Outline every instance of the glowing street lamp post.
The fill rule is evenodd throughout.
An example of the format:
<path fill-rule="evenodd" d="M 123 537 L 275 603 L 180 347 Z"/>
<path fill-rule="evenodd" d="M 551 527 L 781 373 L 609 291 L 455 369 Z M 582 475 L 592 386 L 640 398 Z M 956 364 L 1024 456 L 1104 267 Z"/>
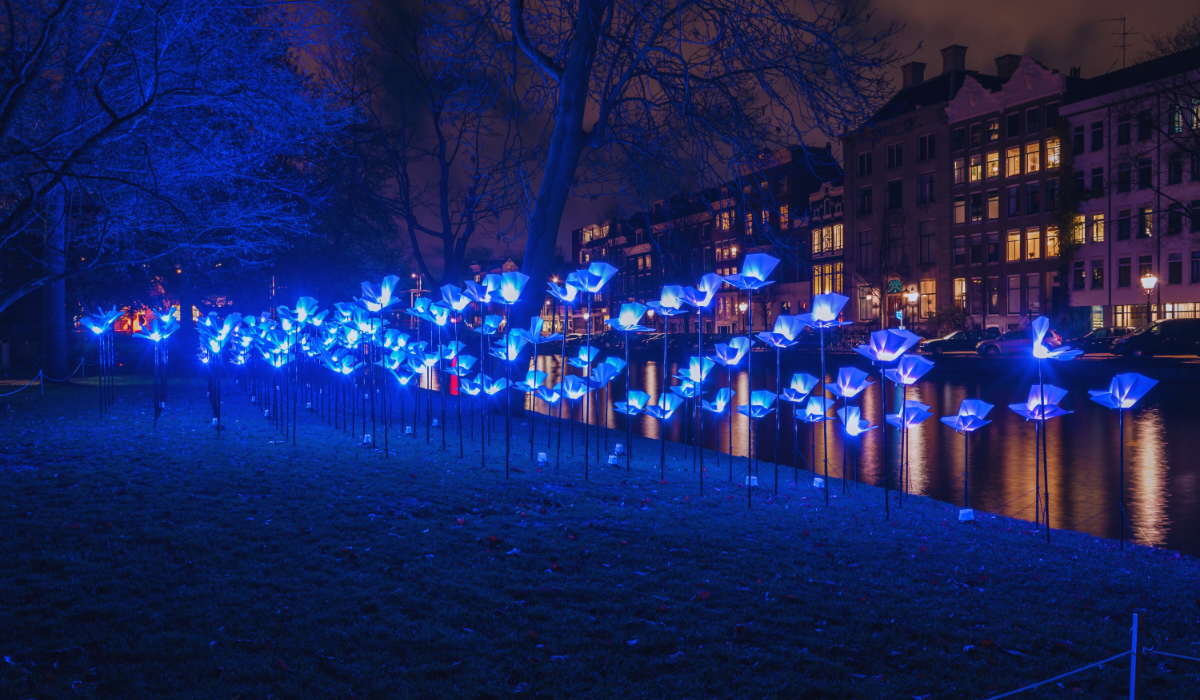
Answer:
<path fill-rule="evenodd" d="M 1148 272 L 1140 278 L 1140 282 L 1146 297 L 1146 324 L 1152 323 L 1152 318 L 1151 299 L 1158 282 L 1158 278 L 1151 272 Z"/>

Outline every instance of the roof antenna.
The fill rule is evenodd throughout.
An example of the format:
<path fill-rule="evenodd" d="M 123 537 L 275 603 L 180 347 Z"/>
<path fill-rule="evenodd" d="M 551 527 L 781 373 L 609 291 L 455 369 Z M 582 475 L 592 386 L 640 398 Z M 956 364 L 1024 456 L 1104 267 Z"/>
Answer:
<path fill-rule="evenodd" d="M 1122 16 L 1121 17 L 1102 20 L 1099 22 L 1120 22 L 1121 26 L 1120 31 L 1114 30 L 1110 36 L 1118 36 L 1121 40 L 1119 44 L 1113 47 L 1121 49 L 1122 55 L 1121 59 L 1123 70 L 1126 66 L 1126 53 L 1127 49 L 1133 47 L 1128 41 L 1128 37 L 1133 36 L 1140 36 L 1141 32 L 1129 32 L 1126 28 L 1126 17 Z"/>

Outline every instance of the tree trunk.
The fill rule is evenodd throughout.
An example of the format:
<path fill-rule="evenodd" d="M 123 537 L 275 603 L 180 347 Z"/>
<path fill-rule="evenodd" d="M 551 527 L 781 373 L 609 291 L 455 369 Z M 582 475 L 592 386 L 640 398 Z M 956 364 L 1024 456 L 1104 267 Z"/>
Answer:
<path fill-rule="evenodd" d="M 530 277 L 529 290 L 515 310 L 520 326 L 527 326 L 529 318 L 540 311 L 552 266 L 562 217 L 580 159 L 590 135 L 584 128 L 591 72 L 606 2 L 602 0 L 585 0 L 581 6 L 571 47 L 568 51 L 559 86 L 559 98 L 554 117 L 554 130 L 551 136 L 543 175 L 535 202 L 535 209 L 530 222 L 522 271 Z M 593 129 L 603 129 L 603 124 L 596 124 Z"/>
<path fill-rule="evenodd" d="M 68 350 L 66 313 L 65 280 L 61 279 L 43 285 L 43 356 L 42 369 L 50 378 L 60 379 L 65 378 L 69 372 L 67 354 Z M 65 187 L 61 185 L 55 190 L 48 213 L 48 228 L 45 241 L 44 274 L 57 276 L 65 272 L 66 250 L 66 229 L 68 216 Z"/>

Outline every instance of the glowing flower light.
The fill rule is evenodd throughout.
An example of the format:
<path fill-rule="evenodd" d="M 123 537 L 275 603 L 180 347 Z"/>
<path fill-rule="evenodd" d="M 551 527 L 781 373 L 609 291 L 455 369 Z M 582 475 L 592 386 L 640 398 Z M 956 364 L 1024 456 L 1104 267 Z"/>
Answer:
<path fill-rule="evenodd" d="M 1073 413 L 1061 408 L 1058 404 L 1067 394 L 1067 390 L 1051 385 L 1035 385 L 1031 388 L 1026 402 L 1009 404 L 1009 408 L 1023 417 L 1027 420 L 1043 421 Z"/>
<path fill-rule="evenodd" d="M 640 332 L 653 330 L 652 328 L 640 325 L 648 307 L 640 302 L 622 303 L 617 319 L 607 319 L 607 324 L 622 332 Z"/>
<path fill-rule="evenodd" d="M 869 343 L 857 346 L 855 350 L 876 363 L 886 364 L 894 361 L 902 356 L 908 350 L 920 342 L 921 337 L 907 330 L 889 329 L 870 333 Z"/>
<path fill-rule="evenodd" d="M 614 410 L 628 416 L 635 416 L 640 414 L 645 409 L 650 397 L 647 393 L 637 390 L 629 391 L 627 401 L 615 403 Z"/>
<path fill-rule="evenodd" d="M 750 343 L 749 339 L 743 336 L 738 336 L 730 340 L 729 344 L 721 343 L 717 344 L 714 349 L 715 355 L 715 361 L 724 366 L 729 367 L 734 367 L 739 365 L 742 359 L 749 351 L 750 347 Z"/>
<path fill-rule="evenodd" d="M 518 301 L 523 290 L 530 278 L 526 275 L 518 271 L 504 272 L 500 277 L 499 293 L 504 302 L 510 305 Z"/>
<path fill-rule="evenodd" d="M 849 399 L 855 397 L 872 384 L 867 374 L 861 370 L 853 367 L 844 367 L 839 370 L 837 379 L 834 384 L 828 387 L 829 392 L 843 399 Z"/>
<path fill-rule="evenodd" d="M 525 346 L 528 342 L 524 335 L 516 331 L 510 331 L 505 336 L 504 340 L 491 349 L 491 354 L 496 357 L 510 362 L 516 360 Z"/>
<path fill-rule="evenodd" d="M 399 276 L 392 275 L 384 278 L 378 287 L 368 282 L 361 283 L 363 297 L 359 300 L 368 311 L 377 312 L 392 305 L 397 300 L 392 296 L 399 281 Z"/>
<path fill-rule="evenodd" d="M 837 320 L 843 308 L 848 301 L 848 297 L 833 292 L 816 295 L 813 300 L 811 313 L 799 315 L 806 324 L 819 329 L 827 329 L 839 326 L 850 325 L 851 322 L 841 322 Z"/>
<path fill-rule="evenodd" d="M 462 312 L 470 303 L 471 299 L 463 294 L 462 289 L 452 284 L 446 284 L 440 288 L 442 298 L 442 302 L 455 312 Z"/>
<path fill-rule="evenodd" d="M 706 308 L 711 304 L 717 292 L 724 281 L 723 277 L 714 273 L 709 273 L 702 277 L 697 287 L 688 286 L 682 289 L 682 300 L 689 305 L 699 310 Z"/>
<path fill-rule="evenodd" d="M 1116 376 L 1112 379 L 1108 390 L 1089 390 L 1091 400 L 1111 409 L 1123 409 L 1132 408 L 1151 389 L 1156 385 L 1158 381 L 1136 373 L 1124 373 Z"/>
<path fill-rule="evenodd" d="M 772 392 L 765 390 L 756 390 L 751 393 L 749 404 L 736 407 L 737 412 L 755 419 L 761 418 L 771 413 L 777 396 Z"/>
<path fill-rule="evenodd" d="M 717 414 L 723 413 L 732 397 L 732 391 L 728 388 L 721 388 L 714 397 L 713 401 L 702 401 L 702 407 L 708 411 Z"/>
<path fill-rule="evenodd" d="M 757 290 L 774 282 L 766 279 L 779 263 L 779 259 L 764 253 L 754 253 L 745 256 L 740 274 L 726 276 L 724 281 L 740 289 L 750 291 Z"/>
<path fill-rule="evenodd" d="M 792 403 L 800 403 L 804 401 L 816 386 L 818 383 L 818 379 L 811 375 L 804 373 L 795 373 L 791 378 L 789 387 L 782 392 L 781 397 L 782 399 Z"/>
<path fill-rule="evenodd" d="M 1084 351 L 1063 347 L 1051 349 L 1043 343 L 1049 331 L 1049 320 L 1045 316 L 1040 316 L 1032 322 L 1033 335 L 1032 354 L 1037 359 L 1048 359 L 1064 361 L 1073 359 L 1081 355 Z"/>
<path fill-rule="evenodd" d="M 909 386 L 916 382 L 934 366 L 933 362 L 923 357 L 914 355 L 909 355 L 901 358 L 894 368 L 884 370 L 884 375 L 895 384 Z"/>
<path fill-rule="evenodd" d="M 577 357 L 569 359 L 569 364 L 577 368 L 586 370 L 592 363 L 599 353 L 599 348 L 581 346 L 578 350 Z"/>
<path fill-rule="evenodd" d="M 970 399 L 965 399 L 961 402 L 957 415 L 941 417 L 941 421 L 958 432 L 973 432 L 993 421 L 984 420 L 994 406 L 980 400 Z"/>
<path fill-rule="evenodd" d="M 669 420 L 675 412 L 683 403 L 683 399 L 674 394 L 666 394 L 661 397 L 657 405 L 647 406 L 644 410 L 645 414 L 660 420 Z"/>
<path fill-rule="evenodd" d="M 691 357 L 687 369 L 677 376 L 683 380 L 695 383 L 702 383 L 716 364 L 713 360 L 707 358 Z"/>
<path fill-rule="evenodd" d="M 891 414 L 886 414 L 886 421 L 895 427 L 904 430 L 921 423 L 933 415 L 929 411 L 930 407 L 915 400 L 905 400 L 902 405 L 899 413 Z"/>
<path fill-rule="evenodd" d="M 873 426 L 861 416 L 861 409 L 857 406 L 848 406 L 836 411 L 836 414 L 843 423 L 847 434 L 851 437 L 856 437 L 870 430 L 874 429 L 879 426 Z"/>

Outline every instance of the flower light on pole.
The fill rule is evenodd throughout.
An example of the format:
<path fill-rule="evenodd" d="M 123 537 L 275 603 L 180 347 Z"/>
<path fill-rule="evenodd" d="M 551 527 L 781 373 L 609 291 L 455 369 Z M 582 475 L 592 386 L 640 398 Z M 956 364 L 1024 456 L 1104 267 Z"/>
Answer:
<path fill-rule="evenodd" d="M 805 324 L 818 329 L 820 348 L 820 373 L 819 377 L 821 386 L 820 394 L 824 396 L 826 371 L 825 366 L 824 331 L 850 324 L 851 322 L 838 320 L 842 311 L 849 298 L 833 292 L 814 296 L 812 307 L 812 312 L 798 316 Z M 829 502 L 829 496 L 827 476 L 828 470 L 827 441 L 827 428 L 822 423 L 823 458 L 826 476 L 824 484 L 826 506 Z"/>
<path fill-rule="evenodd" d="M 804 322 L 798 316 L 786 315 L 781 315 L 776 318 L 773 330 L 769 332 L 760 332 L 757 337 L 766 345 L 775 349 L 776 353 L 776 377 L 777 383 L 775 392 L 778 396 L 782 391 L 781 381 L 782 377 L 781 368 L 781 351 L 796 344 L 796 339 L 805 326 Z M 775 418 L 774 462 L 775 466 L 775 495 L 778 495 L 778 468 L 779 464 L 778 455 L 780 424 L 780 411 L 776 411 Z"/>
<path fill-rule="evenodd" d="M 775 393 L 765 390 L 758 390 L 750 393 L 749 403 L 737 407 L 737 411 L 748 418 L 753 426 L 759 419 L 771 413 L 777 397 Z M 753 487 L 757 486 L 758 478 L 753 473 L 754 456 L 748 462 L 746 482 L 748 507 L 752 505 L 752 497 Z M 748 443 L 748 448 L 752 445 Z"/>
<path fill-rule="evenodd" d="M 1120 527 L 1121 548 L 1123 548 L 1125 537 L 1125 522 L 1127 518 L 1124 506 L 1124 441 L 1123 418 L 1125 410 L 1133 407 L 1158 381 L 1136 373 L 1127 373 L 1114 376 L 1108 390 L 1089 390 L 1091 400 L 1118 412 L 1119 452 L 1119 504 L 1121 512 Z"/>
<path fill-rule="evenodd" d="M 1049 319 L 1040 316 L 1032 321 L 1032 356 L 1037 360 L 1038 378 L 1038 385 L 1044 387 L 1043 360 L 1068 361 L 1081 355 L 1082 351 L 1063 346 L 1052 348 L 1046 344 L 1046 338 L 1049 333 Z M 1049 503 L 1048 458 L 1046 451 L 1046 437 L 1044 420 L 1036 424 L 1035 440 L 1041 439 L 1035 449 L 1035 457 L 1040 457 L 1041 469 L 1035 464 L 1035 492 L 1039 485 L 1044 485 L 1044 506 L 1040 496 L 1035 503 L 1035 516 L 1040 523 L 1044 516 L 1047 528 L 1047 543 L 1049 543 Z M 1039 516 L 1039 505 L 1041 511 Z"/>
<path fill-rule="evenodd" d="M 918 402 L 910 402 L 907 398 L 908 387 L 915 383 L 934 366 L 933 362 L 923 357 L 915 355 L 906 355 L 898 360 L 893 368 L 884 370 L 883 375 L 895 384 L 902 387 L 901 404 L 898 421 L 887 416 L 886 421 L 901 430 L 900 502 L 903 503 L 903 496 L 910 484 L 911 477 L 908 458 L 909 451 L 908 428 L 923 421 L 928 415 L 913 422 L 907 414 L 913 406 L 924 406 Z M 920 411 L 928 412 L 927 406 Z"/>
<path fill-rule="evenodd" d="M 714 355 L 713 360 L 727 368 L 727 385 L 732 392 L 732 369 L 740 364 L 741 360 L 747 355 L 750 349 L 750 339 L 745 337 L 734 337 L 728 344 L 718 343 L 714 348 Z M 732 433 L 732 403 L 730 401 L 728 415 L 728 437 L 729 481 L 732 482 L 732 454 L 733 450 Z"/>
<path fill-rule="evenodd" d="M 666 438 L 663 432 L 663 423 L 671 418 L 679 406 L 683 404 L 683 399 L 673 393 L 665 393 L 660 395 L 657 405 L 645 406 L 643 413 L 658 420 L 660 428 L 659 432 L 660 444 L 660 480 L 665 480 L 665 448 Z"/>
<path fill-rule="evenodd" d="M 856 346 L 855 351 L 870 359 L 873 365 L 879 368 L 881 379 L 886 368 L 890 368 L 912 347 L 921 341 L 920 336 L 905 330 L 887 329 L 871 333 L 867 344 Z M 890 518 L 890 471 L 887 456 L 887 430 L 882 430 L 883 444 L 882 454 L 885 494 L 885 517 Z M 887 393 L 884 381 L 880 381 L 881 400 L 881 414 L 886 420 L 887 410 Z"/>
<path fill-rule="evenodd" d="M 641 332 L 654 330 L 641 324 L 648 308 L 645 304 L 635 302 L 622 304 L 617 319 L 608 319 L 607 324 L 616 330 L 623 332 L 625 336 L 625 364 L 628 365 L 629 359 L 629 333 L 634 332 Z M 626 452 L 627 471 L 631 470 L 631 455 L 632 451 L 631 436 L 632 417 L 640 413 L 640 407 L 636 413 L 629 413 L 625 412 L 627 433 Z M 634 401 L 630 396 L 630 373 L 626 372 L 625 378 L 627 405 L 632 406 Z M 641 405 L 644 409 L 645 402 Z"/>
<path fill-rule="evenodd" d="M 711 306 L 716 293 L 720 288 L 723 282 L 723 277 L 714 273 L 710 273 L 702 276 L 696 287 L 683 287 L 680 293 L 680 297 L 683 302 L 695 309 L 697 316 L 697 356 L 703 356 L 703 314 L 705 309 Z M 698 441 L 700 429 L 703 421 L 700 407 L 697 403 L 693 416 L 693 429 L 694 439 Z M 695 458 L 699 460 L 699 472 L 701 476 L 701 489 L 703 485 L 703 449 L 698 447 L 695 453 Z M 702 383 L 696 386 L 697 398 L 703 395 L 703 387 Z"/>
<path fill-rule="evenodd" d="M 858 438 L 864 433 L 877 427 L 872 425 L 861 416 L 861 409 L 857 406 L 847 405 L 836 411 L 836 415 L 842 421 L 848 442 Z M 857 473 L 857 457 L 851 448 L 851 459 L 856 487 L 858 482 Z M 845 481 L 845 457 L 843 457 L 843 484 Z"/>
<path fill-rule="evenodd" d="M 946 416 L 941 418 L 942 422 L 963 434 L 964 442 L 964 496 L 963 507 L 959 512 L 959 522 L 975 520 L 970 501 L 969 482 L 969 434 L 975 431 L 991 422 L 985 418 L 994 406 L 980 400 L 972 399 L 964 399 L 960 404 L 958 412 L 955 416 Z"/>
<path fill-rule="evenodd" d="M 1045 421 L 1071 413 L 1057 405 L 1066 396 L 1067 391 L 1053 385 L 1040 383 L 1031 387 L 1026 402 L 1010 404 L 1010 409 L 1022 416 L 1028 421 L 1032 419 L 1042 435 L 1041 450 L 1044 454 L 1045 432 L 1046 428 Z M 1046 506 L 1042 511 L 1047 527 L 1047 542 L 1049 542 L 1049 514 L 1048 510 L 1049 500 L 1047 495 Z M 1035 442 L 1035 471 L 1037 466 L 1036 462 L 1040 460 L 1037 448 L 1039 443 Z M 1041 501 L 1040 495 L 1035 493 L 1036 503 Z M 1037 526 L 1041 526 L 1041 517 Z"/>

